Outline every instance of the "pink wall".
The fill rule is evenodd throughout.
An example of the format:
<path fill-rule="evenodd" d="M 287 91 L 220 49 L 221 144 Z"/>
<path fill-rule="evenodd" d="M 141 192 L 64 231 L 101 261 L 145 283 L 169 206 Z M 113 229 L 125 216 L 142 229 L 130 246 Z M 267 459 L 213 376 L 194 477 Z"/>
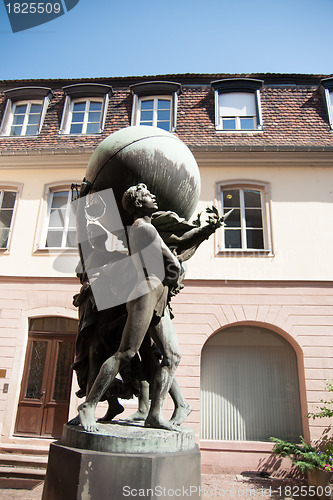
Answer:
<path fill-rule="evenodd" d="M 200 358 L 203 345 L 210 336 L 224 328 L 237 324 L 259 325 L 273 330 L 288 340 L 297 353 L 302 409 L 302 415 L 315 409 L 321 399 L 328 396 L 324 389 L 325 383 L 332 375 L 333 365 L 333 286 L 328 283 L 255 282 L 251 283 L 215 281 L 186 281 L 184 290 L 173 300 L 174 321 L 183 355 L 176 375 L 186 397 L 194 408 L 185 424 L 194 428 L 199 442 L 200 424 Z M 15 420 L 18 389 L 14 384 L 19 385 L 23 369 L 27 331 L 26 317 L 28 311 L 38 310 L 61 311 L 67 310 L 71 316 L 75 315 L 72 298 L 79 288 L 76 279 L 33 279 L 27 278 L 7 279 L 1 278 L 0 283 L 1 310 L 0 315 L 0 368 L 6 369 L 6 379 L 0 379 L 0 424 L 5 418 Z M 203 469 L 207 472 L 219 472 L 226 470 L 256 469 L 270 454 L 271 445 L 263 443 L 237 442 L 201 442 Z M 313 439 L 319 438 L 327 422 L 320 420 L 312 421 L 304 418 L 304 436 Z M 3 383 L 10 383 L 9 394 L 2 393 Z M 168 400 L 166 411 L 172 411 L 172 403 Z"/>
<path fill-rule="evenodd" d="M 187 420 L 188 424 L 195 428 L 198 438 L 200 430 L 200 355 L 204 344 L 210 336 L 224 328 L 237 324 L 259 325 L 272 330 L 281 335 L 290 342 L 296 352 L 298 363 L 302 416 L 314 410 L 322 398 L 328 397 L 324 387 L 327 380 L 332 377 L 333 363 L 333 286 L 329 283 L 318 283 L 262 282 L 252 283 L 238 282 L 226 283 L 222 281 L 209 282 L 199 281 L 187 281 L 184 290 L 174 299 L 175 326 L 179 336 L 183 357 L 177 372 L 177 377 L 186 397 L 195 408 Z M 271 445 L 263 443 L 236 442 L 230 443 L 201 441 L 203 471 L 214 473 L 233 470 L 256 469 L 263 464 L 270 455 Z M 303 421 L 304 437 L 318 440 L 326 426 L 327 420 L 310 420 L 304 417 Z"/>

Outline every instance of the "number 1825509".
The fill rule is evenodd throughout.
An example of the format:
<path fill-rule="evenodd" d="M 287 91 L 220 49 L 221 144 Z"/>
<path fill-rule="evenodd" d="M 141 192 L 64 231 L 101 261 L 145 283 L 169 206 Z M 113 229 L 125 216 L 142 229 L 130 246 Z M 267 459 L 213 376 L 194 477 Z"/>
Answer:
<path fill-rule="evenodd" d="M 8 14 L 52 14 L 50 13 L 58 14 L 62 11 L 62 7 L 60 3 L 35 2 L 27 2 L 21 3 L 15 2 L 13 3 L 7 3 L 6 6 Z"/>

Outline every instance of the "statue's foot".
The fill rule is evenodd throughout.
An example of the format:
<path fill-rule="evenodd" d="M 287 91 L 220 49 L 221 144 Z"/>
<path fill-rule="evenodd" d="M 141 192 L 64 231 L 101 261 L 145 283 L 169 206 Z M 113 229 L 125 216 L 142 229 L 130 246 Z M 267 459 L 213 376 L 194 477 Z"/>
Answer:
<path fill-rule="evenodd" d="M 105 415 L 97 420 L 99 422 L 109 422 L 113 420 L 115 416 L 123 412 L 124 411 L 124 407 L 118 402 L 115 404 L 109 405 L 107 412 Z"/>
<path fill-rule="evenodd" d="M 145 421 L 145 427 L 162 429 L 169 430 L 178 430 L 178 428 L 172 423 L 168 421 L 162 417 L 158 417 L 149 416 Z"/>
<path fill-rule="evenodd" d="M 142 411 L 138 410 L 133 414 L 129 416 L 126 420 L 131 421 L 145 421 L 147 417 L 148 413 L 148 409 L 147 411 Z"/>
<path fill-rule="evenodd" d="M 175 409 L 172 416 L 170 420 L 170 422 L 177 425 L 181 425 L 192 411 L 192 409 L 191 405 L 186 402 L 185 406 L 180 406 L 176 408 Z"/>
<path fill-rule="evenodd" d="M 85 402 L 78 407 L 80 422 L 84 430 L 88 432 L 95 432 L 99 430 L 95 419 L 95 406 Z"/>
<path fill-rule="evenodd" d="M 81 423 L 79 416 L 78 414 L 77 416 L 67 422 L 68 425 L 80 425 Z"/>

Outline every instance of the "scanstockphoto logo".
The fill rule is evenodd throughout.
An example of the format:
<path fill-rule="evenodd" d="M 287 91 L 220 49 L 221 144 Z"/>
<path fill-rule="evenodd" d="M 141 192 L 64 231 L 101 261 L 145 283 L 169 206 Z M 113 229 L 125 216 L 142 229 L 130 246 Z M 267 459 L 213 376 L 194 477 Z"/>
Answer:
<path fill-rule="evenodd" d="M 61 16 L 72 9 L 78 4 L 79 0 L 48 0 L 35 2 L 18 0 L 3 0 L 13 33 L 19 32 L 25 30 L 41 25 Z"/>

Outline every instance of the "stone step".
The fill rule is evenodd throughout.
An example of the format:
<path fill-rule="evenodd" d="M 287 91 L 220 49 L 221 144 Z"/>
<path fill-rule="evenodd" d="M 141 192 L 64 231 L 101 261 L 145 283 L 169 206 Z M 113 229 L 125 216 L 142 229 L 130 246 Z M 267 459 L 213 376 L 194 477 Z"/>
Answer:
<path fill-rule="evenodd" d="M 18 467 L 14 466 L 12 467 L 4 466 L 0 466 L 0 478 L 17 478 L 40 479 L 44 479 L 46 474 L 46 469 L 42 468 L 41 469 L 28 467 Z"/>
<path fill-rule="evenodd" d="M 48 455 L 49 451 L 49 443 L 42 445 L 36 446 L 29 444 L 21 444 L 7 443 L 5 444 L 0 444 L 0 454 L 7 454 L 12 453 L 18 455 L 18 454 L 27 455 Z"/>
<path fill-rule="evenodd" d="M 0 453 L 0 466 L 22 467 L 35 468 L 45 468 L 46 470 L 48 459 L 48 455 L 31 455 L 8 453 Z"/>

